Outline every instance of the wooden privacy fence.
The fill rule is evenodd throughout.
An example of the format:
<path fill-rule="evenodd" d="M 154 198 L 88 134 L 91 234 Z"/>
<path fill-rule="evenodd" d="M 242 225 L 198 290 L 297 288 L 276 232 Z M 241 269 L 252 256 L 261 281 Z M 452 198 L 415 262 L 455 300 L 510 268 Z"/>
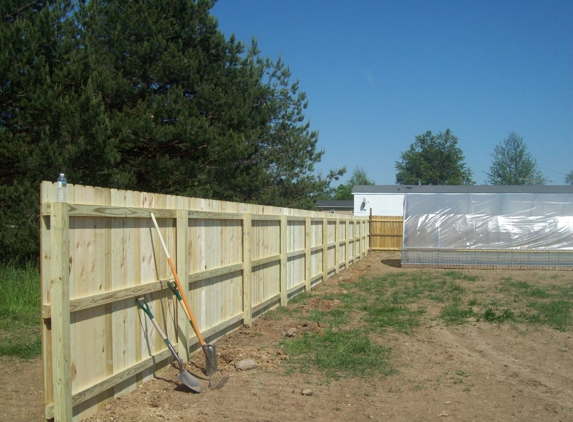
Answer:
<path fill-rule="evenodd" d="M 178 312 L 176 302 L 166 283 L 172 276 L 149 214 L 154 213 L 202 333 L 208 342 L 243 324 L 250 325 L 253 318 L 277 305 L 285 305 L 291 296 L 311 287 L 364 256 L 369 248 L 368 220 L 352 216 L 102 188 L 68 185 L 67 203 L 57 203 L 55 183 L 43 182 L 41 186 L 41 249 L 43 380 L 45 419 L 62 421 L 83 419 L 94 413 L 108 400 L 135 389 L 172 361 L 169 350 L 135 303 L 136 297 L 145 296 L 153 313 L 182 358 L 189 359 L 189 353 L 198 348 L 197 339 L 183 312 Z"/>
<path fill-rule="evenodd" d="M 376 251 L 382 251 L 401 250 L 403 245 L 403 216 L 376 216 L 370 215 L 369 221 L 370 231 L 370 249 Z"/>

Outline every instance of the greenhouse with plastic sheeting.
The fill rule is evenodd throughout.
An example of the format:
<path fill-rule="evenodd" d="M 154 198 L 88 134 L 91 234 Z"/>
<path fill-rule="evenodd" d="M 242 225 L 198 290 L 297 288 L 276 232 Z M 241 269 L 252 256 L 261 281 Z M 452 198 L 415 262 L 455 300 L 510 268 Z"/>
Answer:
<path fill-rule="evenodd" d="M 402 263 L 404 267 L 492 268 L 497 267 L 525 267 L 573 269 L 573 193 L 413 193 L 404 195 L 404 221 Z"/>

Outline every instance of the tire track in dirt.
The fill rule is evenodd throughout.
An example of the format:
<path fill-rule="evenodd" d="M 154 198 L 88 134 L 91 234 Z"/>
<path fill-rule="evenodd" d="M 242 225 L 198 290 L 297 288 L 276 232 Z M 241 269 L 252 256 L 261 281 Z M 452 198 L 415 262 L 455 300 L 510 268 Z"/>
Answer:
<path fill-rule="evenodd" d="M 540 354 L 536 346 L 527 341 L 528 329 L 509 325 L 498 326 L 485 324 L 464 325 L 462 331 L 449 328 L 433 328 L 434 335 L 440 338 L 451 350 L 455 351 L 455 357 L 473 374 L 481 378 L 482 382 L 496 384 L 504 389 L 505 397 L 499 397 L 512 402 L 524 411 L 545 410 L 545 421 L 549 417 L 559 417 L 554 420 L 573 420 L 573 399 L 571 379 L 561 374 L 560 370 L 573 363 L 569 352 L 573 344 L 571 335 L 544 328 L 536 329 L 536 336 L 541 335 L 544 353 Z M 495 389 L 499 396 L 499 388 Z M 553 347 L 547 348 L 550 343 Z M 565 419 L 559 419 L 565 415 Z"/>

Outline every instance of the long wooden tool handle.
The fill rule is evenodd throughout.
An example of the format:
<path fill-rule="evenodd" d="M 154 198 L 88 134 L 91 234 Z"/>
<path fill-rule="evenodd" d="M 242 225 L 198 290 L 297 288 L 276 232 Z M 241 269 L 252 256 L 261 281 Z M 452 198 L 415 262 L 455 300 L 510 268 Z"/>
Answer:
<path fill-rule="evenodd" d="M 179 291 L 181 295 L 186 308 L 189 319 L 201 345 L 202 346 L 206 345 L 202 337 L 195 319 L 188 302 L 175 268 L 172 260 L 169 254 L 158 226 L 157 222 L 153 213 L 150 213 L 155 227 L 157 231 L 161 244 L 166 255 L 173 275 Z"/>

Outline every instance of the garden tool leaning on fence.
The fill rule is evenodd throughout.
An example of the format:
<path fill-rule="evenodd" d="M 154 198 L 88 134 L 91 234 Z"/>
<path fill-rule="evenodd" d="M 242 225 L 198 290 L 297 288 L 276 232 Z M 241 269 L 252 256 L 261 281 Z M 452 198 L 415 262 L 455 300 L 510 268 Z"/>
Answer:
<path fill-rule="evenodd" d="M 213 350 L 208 351 L 213 354 L 211 356 L 207 356 L 206 374 L 209 378 L 209 388 L 214 389 L 220 389 L 228 380 L 229 376 L 224 376 L 218 381 L 214 387 L 212 383 L 212 376 L 218 371 L 217 366 L 217 356 L 215 351 L 215 347 L 211 345 L 206 345 Z M 169 281 L 166 283 L 177 298 L 183 310 L 187 316 L 193 326 L 193 322 L 187 313 L 184 305 L 182 296 L 177 286 L 177 285 Z M 209 359 L 210 357 L 214 360 L 214 365 L 209 365 Z"/>
<path fill-rule="evenodd" d="M 167 337 L 161 329 L 155 319 L 151 311 L 147 302 L 143 297 L 136 300 L 137 304 L 147 315 L 165 343 L 178 363 L 179 367 L 179 372 L 177 375 L 178 379 L 185 385 L 192 390 L 198 393 L 202 393 L 204 390 L 200 382 L 187 371 L 184 370 L 180 359 Z"/>
<path fill-rule="evenodd" d="M 217 372 L 217 358 L 215 346 L 205 343 L 202 337 L 181 285 L 180 281 L 172 260 L 169 254 L 158 226 L 157 222 L 153 213 L 150 213 L 153 222 L 156 229 L 163 249 L 165 253 L 170 267 L 175 280 L 179 295 L 176 295 L 180 303 L 184 304 L 184 310 L 195 332 L 206 357 L 206 367 L 205 371 L 206 375 L 210 377 L 210 384 L 211 382 L 211 376 Z"/>

